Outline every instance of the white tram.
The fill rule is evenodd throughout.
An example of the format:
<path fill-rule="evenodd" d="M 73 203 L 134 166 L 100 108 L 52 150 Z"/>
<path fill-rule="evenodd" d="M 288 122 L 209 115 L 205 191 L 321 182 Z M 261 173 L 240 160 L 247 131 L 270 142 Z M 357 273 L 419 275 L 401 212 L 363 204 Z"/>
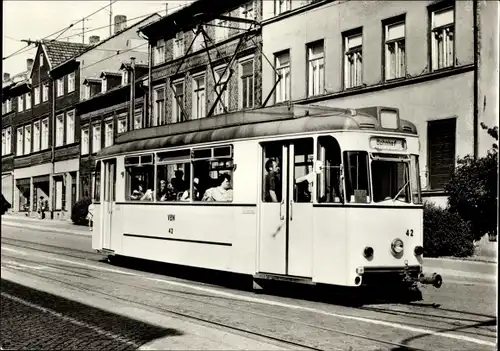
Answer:
<path fill-rule="evenodd" d="M 183 132 L 165 128 L 167 136 L 159 136 L 161 127 L 130 132 L 118 138 L 116 144 L 100 151 L 97 156 L 94 226 L 92 247 L 102 253 L 252 275 L 256 283 L 261 279 L 277 279 L 352 287 L 384 281 L 395 283 L 426 283 L 439 287 L 442 281 L 440 275 L 426 276 L 422 274 L 423 252 L 423 209 L 421 200 L 418 157 L 419 143 L 416 126 L 400 118 L 398 109 L 382 107 L 358 109 L 338 109 L 315 106 L 269 107 L 186 122 Z"/>

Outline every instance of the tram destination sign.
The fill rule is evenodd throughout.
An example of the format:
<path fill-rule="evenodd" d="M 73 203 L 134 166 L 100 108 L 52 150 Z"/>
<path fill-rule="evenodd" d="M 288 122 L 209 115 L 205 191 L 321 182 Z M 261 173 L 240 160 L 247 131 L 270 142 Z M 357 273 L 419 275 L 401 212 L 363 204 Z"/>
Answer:
<path fill-rule="evenodd" d="M 399 151 L 403 151 L 406 150 L 406 141 L 403 139 L 396 138 L 376 137 L 372 137 L 370 140 L 370 147 L 374 149 L 381 150 Z"/>

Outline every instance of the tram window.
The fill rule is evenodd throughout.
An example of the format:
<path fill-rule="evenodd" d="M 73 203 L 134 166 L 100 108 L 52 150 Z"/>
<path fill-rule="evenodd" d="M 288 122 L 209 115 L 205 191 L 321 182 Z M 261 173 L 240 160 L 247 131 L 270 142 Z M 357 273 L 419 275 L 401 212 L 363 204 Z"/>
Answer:
<path fill-rule="evenodd" d="M 409 166 L 408 162 L 380 160 L 373 160 L 371 166 L 372 170 L 373 194 L 373 198 L 374 202 L 380 202 L 388 200 L 397 200 L 408 203 L 410 202 L 409 170 Z"/>
<path fill-rule="evenodd" d="M 281 202 L 282 198 L 282 158 L 283 148 L 282 144 L 269 144 L 264 146 L 263 163 L 262 191 L 263 189 L 262 198 L 262 202 Z"/>
<path fill-rule="evenodd" d="M 345 173 L 346 191 L 346 201 L 349 203 L 366 203 L 370 202 L 370 195 L 368 173 L 368 157 L 367 152 L 361 151 L 351 151 L 349 152 L 344 152 Z"/>
<path fill-rule="evenodd" d="M 312 191 L 314 179 L 313 166 L 314 161 L 313 148 L 313 139 L 308 139 L 298 140 L 294 142 L 294 178 L 295 180 L 293 197 L 295 202 L 302 203 L 312 202 Z"/>
<path fill-rule="evenodd" d="M 343 202 L 343 187 L 341 175 L 341 152 L 340 147 L 336 139 L 331 136 L 322 136 L 318 138 L 318 160 L 322 161 L 323 165 L 323 172 L 317 175 L 317 198 L 319 203 L 339 203 Z"/>
<path fill-rule="evenodd" d="M 153 201 L 154 179 L 154 166 L 152 156 L 151 158 L 142 156 L 141 158 L 137 157 L 127 157 L 125 160 L 125 166 L 127 178 L 126 179 L 126 199 L 134 201 Z"/>
<path fill-rule="evenodd" d="M 157 182 L 156 201 L 178 201 L 182 200 L 185 201 L 189 200 L 189 193 L 191 169 L 189 159 L 188 157 L 184 162 L 170 162 L 167 164 L 158 164 L 157 169 Z M 158 162 L 163 159 L 160 153 Z"/>
<path fill-rule="evenodd" d="M 232 181 L 234 169 L 232 155 L 232 145 L 225 148 L 221 147 L 193 151 L 193 201 L 202 201 L 233 202 L 233 192 Z M 207 158 L 208 154 L 208 150 L 210 150 L 210 158 Z"/>
<path fill-rule="evenodd" d="M 411 186 L 413 199 L 413 203 L 418 204 L 422 204 L 421 191 L 420 169 L 419 164 L 419 156 L 417 155 L 411 155 L 411 172 L 412 176 L 411 181 Z"/>

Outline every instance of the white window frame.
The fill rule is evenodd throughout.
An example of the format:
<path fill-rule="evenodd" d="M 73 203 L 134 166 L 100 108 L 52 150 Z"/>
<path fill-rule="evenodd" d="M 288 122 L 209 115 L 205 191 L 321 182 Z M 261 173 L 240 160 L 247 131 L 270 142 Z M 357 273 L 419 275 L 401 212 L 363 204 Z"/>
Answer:
<path fill-rule="evenodd" d="M 274 11 L 276 16 L 291 10 L 292 8 L 292 0 L 275 0 L 274 3 L 275 8 Z"/>
<path fill-rule="evenodd" d="M 225 90 L 222 95 L 215 109 L 214 114 L 221 114 L 225 112 L 224 107 L 229 111 L 229 83 L 228 83 Z M 217 86 L 216 84 L 216 89 L 214 89 L 214 94 L 213 101 L 215 101 L 217 97 L 217 93 L 219 93 L 223 86 L 226 81 L 228 81 L 229 75 L 229 70 L 230 69 L 226 70 L 223 78 Z M 214 85 L 218 82 L 222 74 L 224 73 L 225 67 L 218 67 L 214 70 L 216 82 L 215 80 Z"/>
<path fill-rule="evenodd" d="M 105 121 L 105 142 L 104 146 L 107 147 L 111 146 L 113 145 L 114 137 L 114 133 L 113 135 L 114 130 L 113 125 L 113 119 L 109 119 Z"/>
<path fill-rule="evenodd" d="M 206 116 L 206 82 L 205 71 L 203 73 L 192 77 L 192 119 L 198 119 L 202 118 Z M 202 81 L 202 85 L 198 83 Z"/>
<path fill-rule="evenodd" d="M 107 90 L 107 81 L 106 77 L 103 77 L 101 80 L 101 93 L 105 93 Z"/>
<path fill-rule="evenodd" d="M 49 85 L 46 81 L 46 83 L 43 83 L 42 90 L 42 102 L 44 102 L 48 101 L 49 96 Z"/>
<path fill-rule="evenodd" d="M 240 59 L 238 66 L 239 71 L 238 78 L 239 93 L 238 102 L 239 108 L 242 109 L 251 108 L 255 106 L 255 65 L 254 58 L 253 56 L 247 57 Z M 243 77 L 243 66 L 249 63 L 252 63 L 252 104 L 244 107 L 243 100 L 243 93 L 244 93 L 243 89 L 244 81 L 247 77 Z M 247 96 L 247 102 L 249 99 L 250 95 Z M 247 91 L 248 93 L 248 88 Z"/>
<path fill-rule="evenodd" d="M 18 112 L 22 112 L 24 109 L 24 94 L 23 94 L 19 96 L 18 97 Z"/>
<path fill-rule="evenodd" d="M 27 110 L 31 109 L 31 92 L 29 92 L 25 94 L 25 110 Z"/>
<path fill-rule="evenodd" d="M 453 6 L 442 8 L 432 11 L 431 16 L 431 57 L 432 71 L 455 66 L 455 8 Z"/>
<path fill-rule="evenodd" d="M 47 117 L 43 119 L 42 118 L 41 127 L 41 144 L 40 149 L 43 150 L 48 148 L 49 146 L 49 118 Z"/>
<path fill-rule="evenodd" d="M 31 124 L 27 124 L 29 125 L 25 125 L 24 129 L 24 150 L 23 154 L 26 155 L 30 154 L 31 152 L 31 144 L 32 140 L 31 133 Z"/>
<path fill-rule="evenodd" d="M 35 121 L 33 125 L 33 153 L 40 151 L 40 147 L 41 127 L 41 121 L 39 120 L 37 121 Z"/>
<path fill-rule="evenodd" d="M 68 75 L 68 93 L 75 91 L 75 81 L 76 77 L 75 72 L 73 72 Z"/>
<path fill-rule="evenodd" d="M 166 44 L 164 39 L 159 39 L 154 46 L 154 65 L 158 65 L 164 63 L 165 61 L 165 46 Z"/>
<path fill-rule="evenodd" d="M 182 92 L 181 97 L 182 107 L 184 107 L 185 93 L 185 83 L 183 78 L 172 82 L 172 85 L 174 88 L 172 92 L 172 123 L 177 123 L 182 121 L 182 110 L 176 98 L 176 93 L 177 89 L 176 88 L 180 85 L 182 85 Z"/>
<path fill-rule="evenodd" d="M 64 144 L 64 114 L 58 114 L 56 117 L 56 124 L 55 143 L 55 147 L 63 146 Z"/>
<path fill-rule="evenodd" d="M 64 95 L 64 77 L 57 79 L 57 97 L 60 97 Z"/>
<path fill-rule="evenodd" d="M 8 113 L 12 111 L 12 101 L 10 98 L 6 100 L 6 113 Z"/>
<path fill-rule="evenodd" d="M 5 148 L 5 155 L 8 155 L 12 153 L 12 127 L 8 126 L 10 127 L 8 127 L 4 129 L 5 133 L 5 137 L 6 143 Z M 3 151 L 4 149 L 2 149 L 2 153 Z"/>
<path fill-rule="evenodd" d="M 23 155 L 24 137 L 24 127 L 18 127 L 16 136 L 17 136 L 16 150 L 16 154 L 17 156 L 21 156 Z"/>
<path fill-rule="evenodd" d="M 141 108 L 139 108 L 134 111 L 134 130 L 142 129 L 143 112 Z"/>
<path fill-rule="evenodd" d="M 75 135 L 75 110 L 71 110 L 71 111 L 66 112 L 66 144 L 70 144 L 74 143 Z"/>
<path fill-rule="evenodd" d="M 291 100 L 291 72 L 290 51 L 286 50 L 275 55 L 275 64 L 276 70 L 281 77 L 281 78 L 276 87 L 275 98 L 275 102 L 279 103 Z M 276 76 L 276 81 L 278 78 Z"/>
<path fill-rule="evenodd" d="M 175 59 L 182 56 L 183 55 L 185 50 L 184 41 L 184 37 L 182 32 L 176 34 L 175 38 L 173 40 L 173 58 Z"/>
<path fill-rule="evenodd" d="M 38 87 L 34 87 L 34 105 L 36 105 L 40 104 L 40 86 L 36 86 Z"/>
<path fill-rule="evenodd" d="M 385 51 L 385 79 L 388 80 L 406 77 L 406 59 L 405 36 L 405 30 L 406 28 L 404 20 L 385 25 L 384 34 L 385 32 L 385 46 L 384 44 Z"/>
<path fill-rule="evenodd" d="M 362 32 L 357 32 L 357 33 L 344 37 L 344 44 L 345 48 L 344 53 L 344 85 L 346 89 L 361 86 L 363 83 L 363 63 L 362 59 L 363 41 L 363 37 Z"/>
<path fill-rule="evenodd" d="M 6 153 L 6 129 L 2 129 L 2 147 L 1 154 L 3 157 Z"/>
<path fill-rule="evenodd" d="M 125 69 L 123 70 L 122 71 L 122 81 L 121 85 L 125 86 L 126 85 L 129 83 L 129 71 Z M 90 91 L 89 94 L 90 96 Z"/>
<path fill-rule="evenodd" d="M 101 125 L 99 121 L 98 123 L 96 123 L 92 124 L 92 152 L 93 154 L 98 152 L 102 147 L 101 127 Z"/>
<path fill-rule="evenodd" d="M 252 0 L 245 4 L 240 7 L 240 16 L 241 18 L 255 20 L 255 8 L 254 1 Z M 250 28 L 250 24 L 248 23 L 241 23 L 240 26 L 241 29 L 245 30 Z"/>
<path fill-rule="evenodd" d="M 119 134 L 123 133 L 127 131 L 127 117 L 126 115 L 122 117 L 118 117 L 117 122 L 117 134 Z"/>
<path fill-rule="evenodd" d="M 81 129 L 81 154 L 83 155 L 87 155 L 89 154 L 90 136 L 90 130 L 88 126 L 87 126 Z"/>
<path fill-rule="evenodd" d="M 162 85 L 153 88 L 153 111 L 154 125 L 162 125 L 166 124 L 165 102 L 166 94 L 166 90 L 164 85 Z M 159 92 L 162 91 L 163 97 L 161 100 L 158 100 Z"/>
<path fill-rule="evenodd" d="M 44 63 L 44 58 L 43 54 L 40 54 L 39 59 L 39 67 L 42 67 Z"/>

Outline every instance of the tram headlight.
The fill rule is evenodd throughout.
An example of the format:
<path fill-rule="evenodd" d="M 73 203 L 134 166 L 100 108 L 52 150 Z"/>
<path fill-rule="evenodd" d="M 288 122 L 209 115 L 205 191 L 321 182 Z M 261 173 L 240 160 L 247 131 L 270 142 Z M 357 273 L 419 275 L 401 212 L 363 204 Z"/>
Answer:
<path fill-rule="evenodd" d="M 414 250 L 414 254 L 417 256 L 419 256 L 423 254 L 423 247 L 421 246 L 416 246 Z"/>
<path fill-rule="evenodd" d="M 398 238 L 394 240 L 393 241 L 391 244 L 391 249 L 394 255 L 398 255 L 402 253 L 404 249 L 404 245 L 402 240 Z"/>
<path fill-rule="evenodd" d="M 365 258 L 369 258 L 373 256 L 374 251 L 372 247 L 368 246 L 364 248 L 363 254 Z"/>

